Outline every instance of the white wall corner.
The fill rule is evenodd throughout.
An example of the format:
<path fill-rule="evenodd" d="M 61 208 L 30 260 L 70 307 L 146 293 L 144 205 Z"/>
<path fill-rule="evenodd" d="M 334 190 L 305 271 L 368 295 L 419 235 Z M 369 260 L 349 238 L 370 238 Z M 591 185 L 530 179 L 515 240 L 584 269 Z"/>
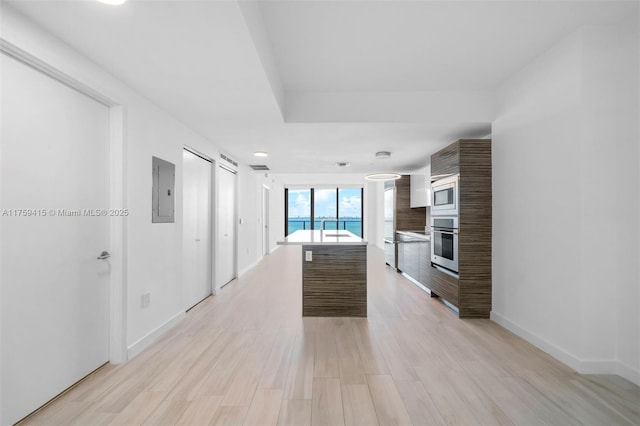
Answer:
<path fill-rule="evenodd" d="M 534 333 L 530 332 L 519 325 L 496 312 L 492 311 L 490 315 L 491 320 L 525 340 L 581 374 L 609 374 L 618 375 L 640 386 L 640 372 L 614 359 L 607 360 L 593 359 L 582 359 L 554 344 Z"/>
<path fill-rule="evenodd" d="M 530 332 L 519 325 L 496 312 L 492 311 L 490 315 L 490 319 L 510 331 L 542 350 L 578 372 L 581 367 L 581 362 L 577 357 L 534 333 Z"/>
<path fill-rule="evenodd" d="M 282 116 L 284 109 L 284 89 L 269 40 L 268 33 L 262 15 L 259 2 L 251 2 L 243 1 L 237 3 L 243 17 L 252 41 L 264 70 L 265 74 L 273 93 L 275 101 Z"/>
<path fill-rule="evenodd" d="M 640 387 L 640 370 L 634 368 L 625 364 L 625 363 L 618 361 L 616 364 L 616 369 L 617 373 L 616 374 L 630 381 Z"/>
<path fill-rule="evenodd" d="M 178 313 L 169 318 L 167 321 L 134 343 L 129 346 L 127 351 L 128 359 L 132 358 L 139 354 L 148 347 L 160 337 L 175 326 L 186 317 L 186 312 L 178 312 Z"/>
<path fill-rule="evenodd" d="M 257 259 L 250 264 L 248 265 L 238 272 L 238 278 L 244 275 L 245 274 L 257 265 L 262 258 L 258 259 Z"/>

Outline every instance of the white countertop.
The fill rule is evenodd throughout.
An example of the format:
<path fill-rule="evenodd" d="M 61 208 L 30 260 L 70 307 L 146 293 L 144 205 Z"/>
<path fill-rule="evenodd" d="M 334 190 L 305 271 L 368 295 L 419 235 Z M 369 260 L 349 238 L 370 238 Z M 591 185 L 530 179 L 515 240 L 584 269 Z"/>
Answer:
<path fill-rule="evenodd" d="M 366 245 L 367 241 L 346 230 L 326 230 L 322 231 L 318 230 L 298 230 L 287 236 L 284 240 L 277 243 L 279 245 L 301 245 L 306 244 L 335 245 L 339 244 L 352 245 Z"/>

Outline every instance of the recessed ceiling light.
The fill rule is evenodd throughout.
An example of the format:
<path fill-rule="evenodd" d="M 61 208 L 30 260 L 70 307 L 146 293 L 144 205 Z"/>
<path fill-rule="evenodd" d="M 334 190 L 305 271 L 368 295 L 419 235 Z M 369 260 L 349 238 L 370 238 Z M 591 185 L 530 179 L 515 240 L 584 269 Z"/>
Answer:
<path fill-rule="evenodd" d="M 257 151 L 253 153 L 254 156 L 259 157 L 267 157 L 268 155 L 268 153 L 264 151 Z"/>
<path fill-rule="evenodd" d="M 370 174 L 366 176 L 365 177 L 366 180 L 373 181 L 382 181 L 395 180 L 399 179 L 402 175 L 395 173 L 377 173 L 375 174 Z"/>
<path fill-rule="evenodd" d="M 337 162 L 336 165 L 338 167 L 348 167 L 352 164 L 349 162 Z"/>
<path fill-rule="evenodd" d="M 97 1 L 104 4 L 117 6 L 115 5 L 121 5 L 127 1 L 125 0 L 95 0 Z"/>

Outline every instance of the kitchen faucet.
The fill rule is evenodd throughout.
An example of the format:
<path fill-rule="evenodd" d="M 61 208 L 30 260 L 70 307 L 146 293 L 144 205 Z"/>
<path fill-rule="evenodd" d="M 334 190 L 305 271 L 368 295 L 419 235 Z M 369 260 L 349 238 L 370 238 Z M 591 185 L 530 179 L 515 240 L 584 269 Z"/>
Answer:
<path fill-rule="evenodd" d="M 322 219 L 320 225 L 320 230 L 323 231 L 325 226 L 324 226 L 326 221 L 332 222 L 336 222 L 337 224 L 338 218 L 324 218 L 326 219 Z M 336 231 L 338 227 L 336 224 Z"/>

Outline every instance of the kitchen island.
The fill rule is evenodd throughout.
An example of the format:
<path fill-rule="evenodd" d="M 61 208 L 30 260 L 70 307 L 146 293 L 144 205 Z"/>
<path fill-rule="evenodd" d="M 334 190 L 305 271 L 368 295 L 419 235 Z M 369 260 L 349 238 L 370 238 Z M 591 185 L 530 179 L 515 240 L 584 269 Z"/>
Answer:
<path fill-rule="evenodd" d="M 300 245 L 302 252 L 302 316 L 325 316 L 329 317 L 344 316 L 367 317 L 367 242 L 347 230 L 298 230 L 286 237 L 284 241 L 278 242 L 279 245 Z"/>

